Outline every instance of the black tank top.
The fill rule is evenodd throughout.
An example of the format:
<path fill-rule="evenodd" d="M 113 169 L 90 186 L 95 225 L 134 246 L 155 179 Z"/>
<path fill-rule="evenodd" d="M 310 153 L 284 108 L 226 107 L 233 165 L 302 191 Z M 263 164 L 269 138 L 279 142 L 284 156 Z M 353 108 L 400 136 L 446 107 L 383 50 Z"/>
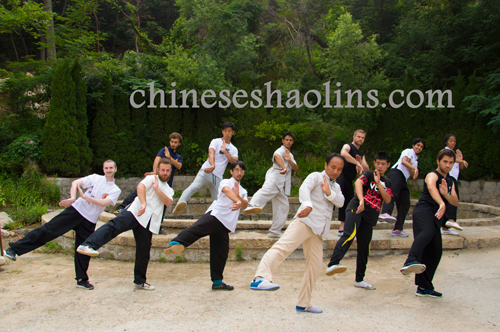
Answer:
<path fill-rule="evenodd" d="M 356 173 L 357 175 L 356 168 L 356 164 L 353 164 L 349 162 L 346 162 L 343 169 L 342 173 L 347 180 L 352 181 L 356 178 Z M 349 154 L 354 158 L 356 158 L 356 155 L 359 155 L 362 159 L 364 154 L 351 143 L 347 143 L 350 147 L 350 149 Z"/>
<path fill-rule="evenodd" d="M 439 204 L 433 199 L 428 189 L 426 182 L 424 180 L 424 186 L 423 191 L 413 211 L 414 213 L 419 212 L 426 212 L 436 213 L 439 208 Z M 447 175 L 445 179 L 436 169 L 430 173 L 435 173 L 438 177 L 436 183 L 436 187 L 439 191 L 439 186 L 443 178 L 446 180 L 448 187 L 448 194 L 451 194 L 453 183 L 452 179 Z M 447 200 L 440 194 L 441 197 L 446 204 Z"/>

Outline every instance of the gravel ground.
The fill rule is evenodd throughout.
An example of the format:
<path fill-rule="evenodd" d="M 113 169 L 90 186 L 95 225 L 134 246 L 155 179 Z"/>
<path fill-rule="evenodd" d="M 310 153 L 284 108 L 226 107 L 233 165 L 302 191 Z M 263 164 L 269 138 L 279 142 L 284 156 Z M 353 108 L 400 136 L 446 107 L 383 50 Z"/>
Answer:
<path fill-rule="evenodd" d="M 321 314 L 295 313 L 295 306 L 302 277 L 305 261 L 285 261 L 272 280 L 282 286 L 277 292 L 258 292 L 249 290 L 249 285 L 259 261 L 228 262 L 225 272 L 225 282 L 236 286 L 233 292 L 212 292 L 208 263 L 149 263 L 148 281 L 157 288 L 153 291 L 133 291 L 133 263 L 128 262 L 92 259 L 89 270 L 90 280 L 96 287 L 91 291 L 75 288 L 72 255 L 35 253 L 26 255 L 0 268 L 0 331 L 123 331 L 289 331 L 311 331 L 321 329 L 328 331 L 366 330 L 371 331 L 479 331 L 500 330 L 499 302 L 500 294 L 500 248 L 479 250 L 445 251 L 434 281 L 436 289 L 445 295 L 441 299 L 416 297 L 413 277 L 402 276 L 398 271 L 404 262 L 405 256 L 373 257 L 369 260 L 366 281 L 376 284 L 377 290 L 370 291 L 353 287 L 355 264 L 355 258 L 344 259 L 342 263 L 349 268 L 346 273 L 334 277 L 320 276 L 313 293 L 313 303 L 325 311 Z"/>

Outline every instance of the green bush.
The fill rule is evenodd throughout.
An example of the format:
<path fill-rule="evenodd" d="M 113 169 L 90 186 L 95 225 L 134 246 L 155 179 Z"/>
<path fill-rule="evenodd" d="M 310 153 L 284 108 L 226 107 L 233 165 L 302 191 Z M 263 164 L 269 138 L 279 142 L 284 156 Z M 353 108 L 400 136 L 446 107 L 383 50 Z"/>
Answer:
<path fill-rule="evenodd" d="M 46 213 L 49 206 L 55 206 L 59 201 L 61 193 L 59 187 L 47 180 L 44 176 L 37 174 L 35 170 L 27 170 L 20 178 L 0 176 L 0 207 L 7 212 L 14 221 L 6 226 L 10 230 L 39 222 L 42 215 Z"/>

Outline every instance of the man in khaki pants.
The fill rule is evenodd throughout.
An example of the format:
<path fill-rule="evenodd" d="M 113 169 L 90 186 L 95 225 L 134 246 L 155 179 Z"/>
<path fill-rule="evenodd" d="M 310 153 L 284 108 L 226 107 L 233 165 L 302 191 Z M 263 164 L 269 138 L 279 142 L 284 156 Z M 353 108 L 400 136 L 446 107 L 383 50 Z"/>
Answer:
<path fill-rule="evenodd" d="M 304 181 L 299 190 L 300 207 L 292 222 L 283 235 L 268 251 L 262 259 L 256 272 L 255 277 L 251 283 L 250 290 L 265 290 L 270 291 L 279 289 L 279 285 L 271 282 L 273 274 L 284 260 L 301 244 L 306 258 L 306 268 L 302 282 L 296 309 L 299 312 L 321 313 L 322 311 L 319 307 L 311 305 L 310 301 L 313 287 L 321 271 L 323 254 L 323 239 L 328 239 L 332 214 L 334 205 L 340 208 L 344 203 L 344 197 L 335 179 L 341 174 L 345 160 L 340 154 L 332 153 L 326 159 L 324 171 L 311 173 Z"/>

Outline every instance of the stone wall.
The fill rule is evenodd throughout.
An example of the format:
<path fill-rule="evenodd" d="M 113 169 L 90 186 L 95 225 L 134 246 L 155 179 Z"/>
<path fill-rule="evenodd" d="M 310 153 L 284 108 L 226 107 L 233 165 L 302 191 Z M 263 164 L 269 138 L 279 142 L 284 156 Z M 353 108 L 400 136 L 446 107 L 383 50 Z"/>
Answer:
<path fill-rule="evenodd" d="M 121 194 L 118 200 L 122 200 L 135 189 L 139 183 L 143 178 L 135 177 L 129 178 L 119 178 L 115 180 L 116 185 L 121 189 Z M 66 199 L 70 197 L 71 182 L 78 178 L 48 178 L 55 183 L 59 185 L 61 189 L 61 199 Z M 183 190 L 187 188 L 194 180 L 195 176 L 176 175 L 173 184 L 174 190 Z M 209 195 L 209 188 L 202 188 L 197 192 L 201 195 Z"/>
<path fill-rule="evenodd" d="M 495 206 L 500 206 L 500 182 L 496 181 L 459 181 L 460 202 L 478 203 Z M 122 178 L 116 179 L 116 183 L 122 191 L 119 200 L 122 200 L 137 187 L 137 185 L 143 178 L 134 177 L 132 178 Z M 174 181 L 174 190 L 185 190 L 193 181 L 195 176 L 176 175 Z M 69 192 L 71 187 L 71 183 L 75 178 L 52 178 L 54 182 L 58 184 L 61 188 L 62 195 L 62 199 L 69 198 Z M 424 179 L 414 180 L 410 179 L 408 184 L 411 191 L 423 191 Z M 208 188 L 203 188 L 199 190 L 199 194 L 205 196 L 209 197 L 209 192 Z M 301 182 L 297 179 L 294 179 L 294 184 L 297 185 Z M 244 179 L 243 184 L 244 187 Z"/>
<path fill-rule="evenodd" d="M 486 204 L 484 205 L 500 206 L 500 181 L 465 181 L 459 180 L 458 182 L 460 202 L 477 203 Z M 407 182 L 411 191 L 418 190 L 423 191 L 424 179 L 420 179 L 414 180 L 412 179 Z"/>

